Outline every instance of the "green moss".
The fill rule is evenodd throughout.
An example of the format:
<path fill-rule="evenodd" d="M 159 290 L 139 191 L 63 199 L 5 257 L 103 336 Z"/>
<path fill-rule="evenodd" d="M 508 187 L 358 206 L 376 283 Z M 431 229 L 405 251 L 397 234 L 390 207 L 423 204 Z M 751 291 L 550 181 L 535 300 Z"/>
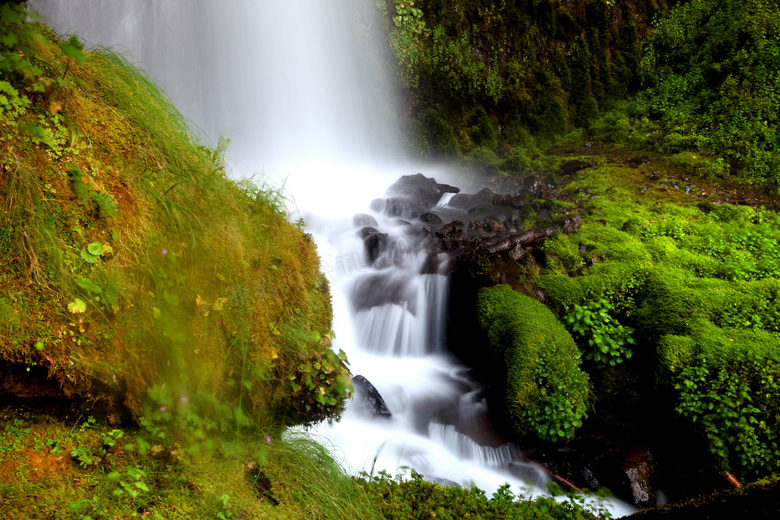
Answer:
<path fill-rule="evenodd" d="M 453 129 L 444 117 L 440 111 L 434 108 L 430 108 L 424 112 L 415 120 L 414 125 L 413 132 L 417 139 L 417 146 L 421 154 L 430 158 L 447 159 L 452 159 L 460 156 L 460 148 Z"/>
<path fill-rule="evenodd" d="M 6 305 L 19 324 L 0 336 L 0 359 L 15 367 L 43 366 L 65 396 L 102 402 L 137 415 L 152 388 L 156 405 L 175 410 L 183 398 L 192 410 L 228 428 L 256 427 L 269 421 L 304 422 L 339 413 L 348 385 L 346 367 L 330 350 L 330 304 L 327 284 L 321 283 L 318 260 L 312 240 L 285 219 L 282 195 L 258 182 L 228 180 L 222 149 L 207 149 L 167 97 L 144 73 L 108 50 L 82 55 L 84 60 L 73 60 L 66 44 L 40 25 L 15 23 L 5 27 L 13 36 L 0 45 L 0 57 L 14 60 L 19 54 L 12 41 L 24 42 L 24 54 L 59 86 L 42 91 L 22 75 L 0 68 L 0 82 L 24 110 L 0 110 L 0 123 L 5 129 L 0 138 L 0 201 L 6 210 L 0 216 L 0 291 L 15 298 Z M 324 363 L 331 372 L 314 372 L 296 392 L 291 387 L 304 366 Z M 31 137 L 25 126 L 34 123 L 50 138 Z"/>
<path fill-rule="evenodd" d="M 656 268 L 648 271 L 636 317 L 640 334 L 655 340 L 666 334 L 684 334 L 688 332 L 700 321 L 705 319 L 704 307 L 707 300 L 706 292 L 697 290 L 692 286 L 693 278 L 688 272 L 672 269 L 660 269 Z"/>
<path fill-rule="evenodd" d="M 478 302 L 478 314 L 480 326 L 487 334 L 490 347 L 495 355 L 506 360 L 508 367 L 506 386 L 506 407 L 514 429 L 519 436 L 547 441 L 569 440 L 585 418 L 588 395 L 588 377 L 580 368 L 580 354 L 570 335 L 549 309 L 539 302 L 514 291 L 509 286 L 501 285 L 480 291 Z"/>
<path fill-rule="evenodd" d="M 665 336 L 659 344 L 659 359 L 662 369 L 659 374 L 662 384 L 674 387 L 677 399 L 676 411 L 691 423 L 692 427 L 708 440 L 710 451 L 722 468 L 747 478 L 776 473 L 780 468 L 778 463 L 780 432 L 780 338 L 761 330 L 746 330 L 722 328 L 709 324 L 703 324 L 686 337 Z"/>

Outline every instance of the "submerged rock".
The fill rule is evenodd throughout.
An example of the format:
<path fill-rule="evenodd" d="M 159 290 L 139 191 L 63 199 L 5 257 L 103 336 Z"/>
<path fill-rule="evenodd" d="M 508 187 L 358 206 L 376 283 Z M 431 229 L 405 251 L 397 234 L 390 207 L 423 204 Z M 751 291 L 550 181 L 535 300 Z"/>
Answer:
<path fill-rule="evenodd" d="M 384 400 L 372 383 L 361 375 L 357 375 L 352 378 L 352 382 L 355 392 L 354 401 L 360 404 L 360 411 L 365 415 L 376 417 L 390 418 L 393 417 Z"/>

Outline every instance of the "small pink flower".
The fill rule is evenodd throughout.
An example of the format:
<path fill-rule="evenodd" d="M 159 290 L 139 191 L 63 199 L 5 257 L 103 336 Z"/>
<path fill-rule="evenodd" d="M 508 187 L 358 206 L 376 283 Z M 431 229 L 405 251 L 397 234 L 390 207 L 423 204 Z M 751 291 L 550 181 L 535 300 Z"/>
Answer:
<path fill-rule="evenodd" d="M 160 411 L 162 412 L 166 412 L 167 411 L 167 407 L 163 406 L 164 407 L 160 407 Z"/>
<path fill-rule="evenodd" d="M 265 439 L 268 445 L 269 443 L 269 446 L 272 442 L 271 437 L 267 434 L 265 434 Z"/>
<path fill-rule="evenodd" d="M 166 255 L 168 253 L 167 249 L 163 249 L 162 251 L 162 255 Z"/>

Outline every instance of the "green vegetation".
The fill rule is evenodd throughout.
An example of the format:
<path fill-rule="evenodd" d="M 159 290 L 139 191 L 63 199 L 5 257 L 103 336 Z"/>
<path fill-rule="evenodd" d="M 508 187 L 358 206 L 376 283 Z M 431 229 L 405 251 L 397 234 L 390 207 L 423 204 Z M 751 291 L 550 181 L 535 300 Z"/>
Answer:
<path fill-rule="evenodd" d="M 128 518 L 186 519 L 195 518 L 222 520 L 242 518 L 265 519 L 331 518 L 336 519 L 381 518 L 373 501 L 333 460 L 325 449 L 305 436 L 292 434 L 222 438 L 213 436 L 213 446 L 196 448 L 156 429 L 126 430 L 109 429 L 91 418 L 70 425 L 48 416 L 26 417 L 26 413 L 17 413 L 17 417 L 0 419 L 0 513 L 9 520 L 35 518 L 67 519 Z"/>
<path fill-rule="evenodd" d="M 446 519 L 479 518 L 502 519 L 525 518 L 583 520 L 612 517 L 598 500 L 585 507 L 585 498 L 581 495 L 575 494 L 567 495 L 567 501 L 556 500 L 552 497 L 538 497 L 534 499 L 522 494 L 518 496 L 514 495 L 507 485 L 501 487 L 489 498 L 478 488 L 445 487 L 423 480 L 421 476 L 412 470 L 411 479 L 392 478 L 386 473 L 381 473 L 375 477 L 368 477 L 367 482 L 361 482 L 360 486 L 371 496 L 380 497 L 380 510 L 384 518 L 396 520 L 410 519 Z"/>
<path fill-rule="evenodd" d="M 534 511 L 546 518 L 595 518 L 574 495 L 562 506 L 547 498 L 530 502 L 503 489 L 498 500 L 488 502 L 479 490 L 444 491 L 415 477 L 414 483 L 350 478 L 322 446 L 286 427 L 337 418 L 351 390 L 344 353 L 331 351 L 329 292 L 310 237 L 285 219 L 282 195 L 257 180 L 230 181 L 226 175 L 222 147 L 207 149 L 164 95 L 143 73 L 106 49 L 85 53 L 77 37 L 62 41 L 45 27 L 25 22 L 24 5 L 4 3 L 0 7 L 0 205 L 0 375 L 5 401 L 0 412 L 0 517 L 12 519 L 42 518 L 367 519 L 428 514 L 430 506 L 500 517 L 514 511 Z M 495 140 L 484 114 L 472 120 L 485 144 Z M 417 488 L 440 495 L 435 504 L 421 503 Z M 47 403 L 32 413 L 26 409 L 30 395 Z"/>
<path fill-rule="evenodd" d="M 480 291 L 478 303 L 478 315 L 481 328 L 486 333 L 491 350 L 496 357 L 505 359 L 507 366 L 505 404 L 515 434 L 525 438 L 553 442 L 569 440 L 585 418 L 588 404 L 588 377 L 580 368 L 580 355 L 571 337 L 546 306 L 505 286 L 501 285 Z"/>
<path fill-rule="evenodd" d="M 707 152 L 723 157 L 746 181 L 779 183 L 780 150 L 778 108 L 780 104 L 780 74 L 776 65 L 780 57 L 780 44 L 776 36 L 780 30 L 780 21 L 777 16 L 780 5 L 776 0 L 750 0 L 742 2 L 731 2 L 720 0 L 691 0 L 673 8 L 668 18 L 658 22 L 644 48 L 641 68 L 647 89 L 641 97 L 649 106 L 648 115 L 659 124 L 656 146 L 666 153 L 689 151 Z"/>
<path fill-rule="evenodd" d="M 164 95 L 142 72 L 107 51 L 86 55 L 75 37 L 63 43 L 44 27 L 23 23 L 23 8 L 4 5 L 4 67 L 0 81 L 6 94 L 0 123 L 5 129 L 0 142 L 1 202 L 0 281 L 4 313 L 15 318 L 0 339 L 0 357 L 7 372 L 34 366 L 46 369 L 34 376 L 55 379 L 63 397 L 80 397 L 140 416 L 149 390 L 156 405 L 185 416 L 191 413 L 212 421 L 215 430 L 264 425 L 270 419 L 299 423 L 337 416 L 349 391 L 349 377 L 343 358 L 330 351 L 330 304 L 327 284 L 319 272 L 317 257 L 310 239 L 286 220 L 280 194 L 248 180 L 235 183 L 227 179 L 220 150 L 205 149 Z"/>
<path fill-rule="evenodd" d="M 701 170 L 704 175 L 734 174 L 744 182 L 778 184 L 780 77 L 776 64 L 780 58 L 778 0 L 751 0 L 744 2 L 708 0 L 638 2 L 634 1 L 578 0 L 564 3 L 548 0 L 509 2 L 450 0 L 387 0 L 379 4 L 388 21 L 389 38 L 396 58 L 397 75 L 407 91 L 412 109 L 409 126 L 412 149 L 424 156 L 442 158 L 429 136 L 453 135 L 459 152 L 453 155 L 452 137 L 447 138 L 448 157 L 492 151 L 497 157 L 495 169 L 509 173 L 514 170 L 500 162 L 519 152 L 530 156 L 528 142 L 545 147 L 571 134 L 581 141 L 596 140 L 664 153 L 711 157 L 711 165 Z M 473 120 L 485 113 L 496 139 L 484 142 L 484 124 L 474 127 Z M 430 110 L 436 110 L 441 118 L 431 119 Z"/>
<path fill-rule="evenodd" d="M 777 445 L 780 366 L 776 358 L 780 342 L 780 310 L 778 306 L 780 217 L 767 209 L 713 203 L 683 195 L 681 191 L 654 190 L 646 194 L 641 174 L 615 164 L 584 171 L 566 188 L 576 204 L 589 203 L 580 230 L 571 236 L 557 235 L 544 244 L 549 258 L 536 284 L 545 290 L 547 304 L 570 326 L 586 358 L 597 362 L 589 368 L 596 381 L 608 381 L 609 367 L 620 361 L 632 370 L 656 379 L 656 388 L 665 398 L 654 401 L 648 396 L 644 403 L 659 420 L 673 422 L 675 414 L 708 443 L 714 464 L 720 469 L 748 479 L 777 473 Z M 674 170 L 679 163 L 658 161 L 659 177 Z M 617 391 L 597 384 L 596 394 Z"/>
<path fill-rule="evenodd" d="M 551 1 L 494 2 L 487 0 L 411 1 L 387 0 L 378 4 L 386 16 L 391 47 L 394 51 L 397 76 L 407 90 L 412 109 L 411 120 L 412 146 L 419 154 L 436 157 L 419 137 L 440 132 L 430 125 L 429 111 L 435 109 L 443 115 L 458 144 L 459 152 L 469 156 L 476 150 L 486 148 L 505 160 L 513 148 L 524 148 L 529 132 L 534 142 L 547 143 L 575 127 L 586 127 L 596 114 L 639 89 L 638 65 L 641 58 L 640 47 L 654 17 L 668 13 L 667 1 L 617 3 L 600 0 L 579 0 L 565 4 Z M 497 139 L 485 141 L 485 122 Z M 475 119 L 482 119 L 482 124 L 474 126 Z"/>
<path fill-rule="evenodd" d="M 586 360 L 593 361 L 601 369 L 618 364 L 632 357 L 632 352 L 628 346 L 635 343 L 632 337 L 633 329 L 621 325 L 611 316 L 610 311 L 611 303 L 604 299 L 600 299 L 581 306 L 575 304 L 572 310 L 565 315 L 564 321 L 581 345 L 587 344 L 590 348 L 586 351 L 584 356 Z"/>

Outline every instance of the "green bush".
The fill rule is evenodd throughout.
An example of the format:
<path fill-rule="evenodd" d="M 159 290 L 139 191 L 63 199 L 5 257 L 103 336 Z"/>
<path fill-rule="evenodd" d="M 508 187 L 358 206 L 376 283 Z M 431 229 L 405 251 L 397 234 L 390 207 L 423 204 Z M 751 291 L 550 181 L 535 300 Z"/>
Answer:
<path fill-rule="evenodd" d="M 649 88 L 644 94 L 650 102 L 652 116 L 660 119 L 663 135 L 658 146 L 667 153 L 690 151 L 709 152 L 724 156 L 731 165 L 739 167 L 745 180 L 779 182 L 780 142 L 777 129 L 780 124 L 780 73 L 776 64 L 780 58 L 780 45 L 776 36 L 780 30 L 779 4 L 777 0 L 746 0 L 738 3 L 721 0 L 693 0 L 681 3 L 672 10 L 668 18 L 659 22 L 645 45 L 641 69 L 645 73 L 644 82 Z"/>
<path fill-rule="evenodd" d="M 487 333 L 490 347 L 496 356 L 505 360 L 508 367 L 505 400 L 512 427 L 519 436 L 555 442 L 570 439 L 585 417 L 589 390 L 588 377 L 580 368 L 580 354 L 570 335 L 549 309 L 539 302 L 512 290 L 510 286 L 501 285 L 480 291 L 478 298 L 478 317 L 481 328 Z"/>

